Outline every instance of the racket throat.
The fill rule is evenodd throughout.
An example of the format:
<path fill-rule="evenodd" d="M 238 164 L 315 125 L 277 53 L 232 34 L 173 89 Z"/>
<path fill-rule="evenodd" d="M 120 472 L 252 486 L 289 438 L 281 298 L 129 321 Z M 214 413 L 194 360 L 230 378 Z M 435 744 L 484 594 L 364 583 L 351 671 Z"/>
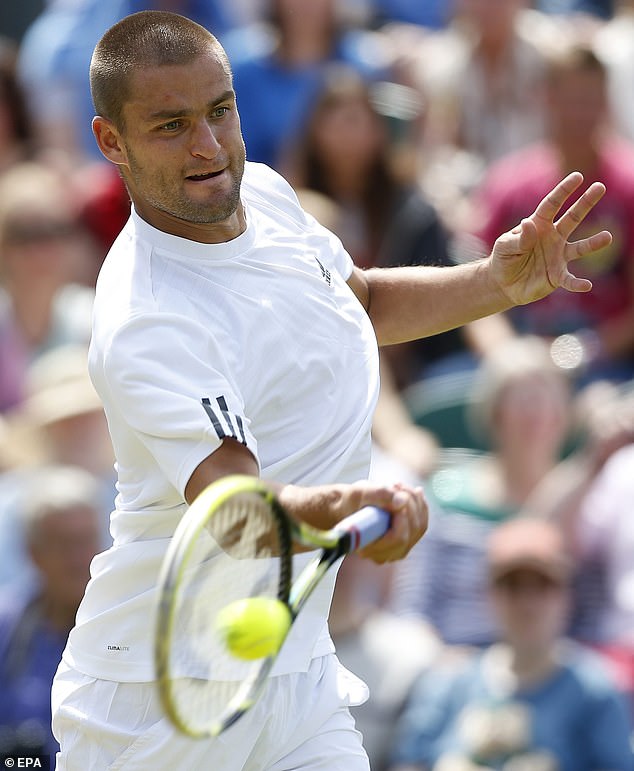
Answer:
<path fill-rule="evenodd" d="M 332 565 L 346 553 L 345 550 L 337 549 L 320 555 L 309 563 L 295 580 L 290 591 L 289 606 L 294 620 L 297 616 L 313 592 L 316 587 Z"/>

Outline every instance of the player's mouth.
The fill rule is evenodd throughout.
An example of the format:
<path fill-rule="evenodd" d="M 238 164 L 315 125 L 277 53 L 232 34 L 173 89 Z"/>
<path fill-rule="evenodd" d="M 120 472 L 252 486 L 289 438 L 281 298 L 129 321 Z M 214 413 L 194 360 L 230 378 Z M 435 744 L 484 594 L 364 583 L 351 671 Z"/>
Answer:
<path fill-rule="evenodd" d="M 222 170 L 214 172 L 206 172 L 195 174 L 188 175 L 186 178 L 189 181 L 197 182 L 201 182 L 218 177 L 224 173 L 224 168 Z"/>

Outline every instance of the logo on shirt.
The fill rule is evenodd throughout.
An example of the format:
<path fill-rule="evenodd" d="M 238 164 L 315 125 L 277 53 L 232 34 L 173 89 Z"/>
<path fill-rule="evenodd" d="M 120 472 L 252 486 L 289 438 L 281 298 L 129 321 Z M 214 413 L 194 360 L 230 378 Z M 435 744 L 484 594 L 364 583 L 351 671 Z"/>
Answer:
<path fill-rule="evenodd" d="M 331 272 L 325 268 L 319 259 L 316 256 L 315 259 L 322 273 L 322 277 L 326 282 L 328 286 L 332 286 L 332 281 Z"/>
<path fill-rule="evenodd" d="M 245 446 L 247 445 L 242 418 L 238 415 L 234 414 L 229 411 L 225 397 L 222 395 L 216 398 L 216 405 L 213 405 L 210 399 L 206 397 L 202 398 L 202 404 L 208 416 L 219 439 L 232 438 L 238 441 Z"/>

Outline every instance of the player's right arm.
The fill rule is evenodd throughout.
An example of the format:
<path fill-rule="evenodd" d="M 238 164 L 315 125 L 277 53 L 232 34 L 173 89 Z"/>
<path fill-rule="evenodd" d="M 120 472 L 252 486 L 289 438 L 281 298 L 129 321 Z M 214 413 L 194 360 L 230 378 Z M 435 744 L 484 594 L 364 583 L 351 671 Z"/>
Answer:
<path fill-rule="evenodd" d="M 232 474 L 240 474 L 254 476 L 259 476 L 257 462 L 252 453 L 242 443 L 230 438 L 225 438 L 218 449 L 205 458 L 195 469 L 185 488 L 185 499 L 190 506 L 196 497 L 210 484 L 220 478 Z"/>
<path fill-rule="evenodd" d="M 342 519 L 367 505 L 374 505 L 387 510 L 392 516 L 392 525 L 387 534 L 364 550 L 361 554 L 380 563 L 404 557 L 425 532 L 428 522 L 428 510 L 422 489 L 399 484 L 391 485 L 380 485 L 370 482 L 313 486 L 284 485 L 273 482 L 267 482 L 276 493 L 282 505 L 290 516 L 324 530 L 332 527 Z M 210 484 L 222 477 L 233 474 L 242 474 L 258 476 L 258 465 L 252 453 L 240 443 L 232 439 L 225 439 L 218 449 L 205 458 L 195 469 L 185 488 L 185 498 L 189 505 Z"/>

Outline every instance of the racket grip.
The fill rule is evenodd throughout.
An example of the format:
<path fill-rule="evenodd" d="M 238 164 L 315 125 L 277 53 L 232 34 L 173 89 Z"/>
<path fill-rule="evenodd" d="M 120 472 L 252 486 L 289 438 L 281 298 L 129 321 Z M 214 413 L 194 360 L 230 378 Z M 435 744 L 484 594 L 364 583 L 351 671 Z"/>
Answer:
<path fill-rule="evenodd" d="M 338 523 L 334 529 L 339 532 L 346 532 L 350 537 L 350 551 L 358 550 L 379 539 L 386 533 L 390 526 L 391 518 L 387 512 L 374 506 L 366 506 Z"/>

